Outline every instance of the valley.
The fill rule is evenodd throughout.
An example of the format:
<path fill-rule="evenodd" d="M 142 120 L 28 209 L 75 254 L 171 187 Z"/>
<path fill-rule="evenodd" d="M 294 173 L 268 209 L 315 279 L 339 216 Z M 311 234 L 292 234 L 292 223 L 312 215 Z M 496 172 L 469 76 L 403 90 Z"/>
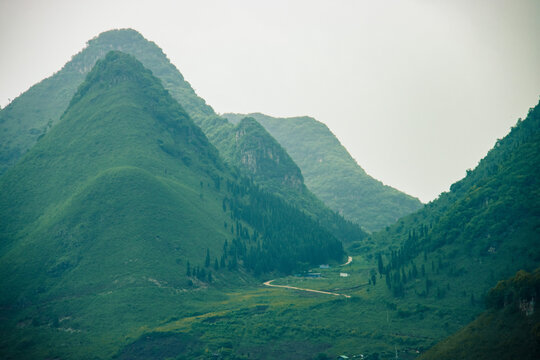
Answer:
<path fill-rule="evenodd" d="M 0 289 L 0 358 L 5 359 L 334 359 L 341 355 L 369 360 L 451 358 L 457 350 L 476 359 L 488 358 L 485 343 L 497 342 L 509 321 L 524 325 L 510 328 L 506 358 L 535 359 L 540 345 L 537 298 L 540 281 L 540 102 L 463 177 L 427 205 L 368 176 L 325 125 L 310 117 L 274 118 L 259 113 L 218 115 L 195 91 L 157 45 L 132 29 L 106 31 L 92 40 L 59 71 L 31 88 L 0 111 Z"/>

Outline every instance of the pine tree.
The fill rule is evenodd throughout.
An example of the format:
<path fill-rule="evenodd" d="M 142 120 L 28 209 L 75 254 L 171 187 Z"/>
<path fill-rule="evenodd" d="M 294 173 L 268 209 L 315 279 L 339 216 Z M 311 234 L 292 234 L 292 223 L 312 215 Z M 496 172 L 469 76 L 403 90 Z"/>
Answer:
<path fill-rule="evenodd" d="M 191 276 L 191 272 L 190 265 L 189 261 L 187 261 L 187 267 L 186 274 L 187 276 Z"/>
<path fill-rule="evenodd" d="M 200 268 L 198 274 L 198 278 L 199 280 L 204 281 L 206 278 L 206 272 L 204 268 Z"/>
<path fill-rule="evenodd" d="M 205 267 L 209 267 L 210 265 L 210 253 L 209 248 L 207 248 L 206 255 L 205 263 Z"/>
<path fill-rule="evenodd" d="M 219 264 L 217 258 L 215 258 L 214 265 L 214 270 L 217 271 L 219 270 Z"/>
<path fill-rule="evenodd" d="M 231 260 L 228 265 L 228 269 L 231 270 L 233 270 L 237 269 L 237 260 L 236 256 L 233 256 Z"/>
<path fill-rule="evenodd" d="M 381 253 L 378 253 L 378 268 L 379 274 L 382 274 L 384 270 L 384 265 Z"/>

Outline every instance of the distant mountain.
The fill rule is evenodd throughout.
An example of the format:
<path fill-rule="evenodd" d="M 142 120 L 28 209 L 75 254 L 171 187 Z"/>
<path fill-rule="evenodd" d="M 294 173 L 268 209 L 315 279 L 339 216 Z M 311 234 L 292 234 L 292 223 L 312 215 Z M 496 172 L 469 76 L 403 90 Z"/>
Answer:
<path fill-rule="evenodd" d="M 468 359 L 472 360 L 505 359 L 513 359 L 532 360 L 540 358 L 540 315 L 537 296 L 540 292 L 540 269 L 536 269 L 532 275 L 521 270 L 511 279 L 499 282 L 495 288 L 491 289 L 486 298 L 488 309 L 480 315 L 477 319 L 454 335 L 439 343 L 418 359 L 424 360 L 435 360 Z"/>
<path fill-rule="evenodd" d="M 258 113 L 248 115 L 234 114 L 224 114 L 232 123 L 237 123 L 246 116 L 256 119 L 283 146 L 300 168 L 305 179 L 306 184 L 311 191 L 331 208 L 341 214 L 346 218 L 359 224 L 369 231 L 375 231 L 392 224 L 399 218 L 419 209 L 422 205 L 419 200 L 386 185 L 368 175 L 357 163 L 340 143 L 327 126 L 310 117 L 276 118 Z"/>
<path fill-rule="evenodd" d="M 200 118 L 199 124 L 213 143 L 229 164 L 236 168 L 240 169 L 241 173 L 251 178 L 258 184 L 268 191 L 275 193 L 317 219 L 325 227 L 341 240 L 346 243 L 364 239 L 366 235 L 357 224 L 344 219 L 342 216 L 331 210 L 321 201 L 305 186 L 301 171 L 281 145 L 253 118 L 243 118 L 235 126 L 225 118 L 215 117 Z"/>
<path fill-rule="evenodd" d="M 117 328 L 131 329 L 158 321 L 162 313 L 171 314 L 170 304 L 183 301 L 182 295 L 216 284 L 223 287 L 250 281 L 250 277 L 265 272 L 289 272 L 329 261 L 343 261 L 344 254 L 341 242 L 310 217 L 275 196 L 261 190 L 248 179 L 239 177 L 224 165 L 217 151 L 183 109 L 162 86 L 159 80 L 132 56 L 114 50 L 99 61 L 76 92 L 63 116 L 20 161 L 0 178 L 0 274 L 0 287 L 7 290 L 0 293 L 1 349 L 10 358 L 62 357 L 62 350 L 47 347 L 47 340 L 38 340 L 68 327 L 73 330 L 81 317 L 90 316 L 84 324 L 104 328 L 90 331 L 93 344 L 99 341 L 95 335 L 112 331 L 108 317 L 113 317 L 122 322 Z M 34 341 L 26 345 L 23 338 L 14 337 L 16 325 L 28 317 L 34 319 L 30 329 Z M 66 312 L 70 314 L 64 325 L 58 325 Z M 109 350 L 104 344 L 102 357 L 110 357 Z M 136 315 L 122 306 L 137 308 Z"/>
<path fill-rule="evenodd" d="M 277 193 L 285 200 L 314 216 L 319 217 L 323 224 L 343 241 L 360 240 L 366 236 L 359 226 L 346 221 L 332 212 L 305 187 L 299 168 L 291 159 L 285 150 L 261 127 L 253 121 L 247 121 L 239 127 L 235 127 L 225 119 L 218 116 L 202 98 L 198 97 L 190 85 L 157 45 L 147 40 L 139 33 L 130 29 L 108 31 L 89 41 L 87 47 L 77 54 L 59 72 L 37 84 L 16 99 L 0 112 L 0 141 L 2 145 L 0 152 L 0 174 L 18 161 L 22 155 L 34 145 L 39 137 L 56 124 L 85 75 L 92 67 L 95 62 L 111 50 L 119 50 L 135 56 L 158 78 L 169 92 L 183 107 L 196 124 L 200 126 L 210 141 L 220 152 L 224 161 L 231 166 L 240 170 L 241 174 L 251 178 L 268 191 Z"/>

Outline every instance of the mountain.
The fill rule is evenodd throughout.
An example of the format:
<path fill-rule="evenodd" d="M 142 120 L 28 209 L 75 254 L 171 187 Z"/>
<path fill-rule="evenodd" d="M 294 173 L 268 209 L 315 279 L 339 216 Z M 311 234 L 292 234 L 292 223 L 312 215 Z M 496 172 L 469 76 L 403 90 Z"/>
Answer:
<path fill-rule="evenodd" d="M 343 218 L 342 216 L 331 210 L 310 191 L 304 183 L 302 174 L 299 168 L 279 143 L 253 118 L 243 118 L 235 125 L 223 118 L 215 117 L 200 118 L 199 124 L 212 142 L 230 165 L 240 170 L 242 174 L 252 179 L 264 189 L 280 196 L 285 200 L 317 219 L 320 223 L 343 242 L 348 243 L 364 239 L 366 235 L 362 229 L 356 224 Z"/>
<path fill-rule="evenodd" d="M 108 359 L 118 350 L 119 341 L 141 331 L 141 327 L 158 324 L 163 317 L 178 312 L 182 306 L 192 306 L 192 297 L 214 286 L 225 288 L 256 281 L 254 275 L 271 272 L 286 273 L 329 261 L 341 261 L 344 256 L 342 243 L 310 217 L 277 197 L 262 190 L 247 178 L 240 178 L 225 165 L 213 145 L 151 72 L 132 56 L 113 50 L 97 63 L 77 91 L 58 123 L 44 135 L 26 155 L 0 178 L 0 261 L 1 285 L 0 304 L 1 332 L 0 349 L 3 358 L 80 358 L 95 354 Z M 66 341 L 70 344 L 68 349 L 59 344 Z"/>
<path fill-rule="evenodd" d="M 518 272 L 513 278 L 499 282 L 496 287 L 490 290 L 486 299 L 488 309 L 469 325 L 447 339 L 441 342 L 420 357 L 421 360 L 470 359 L 478 360 L 487 359 L 516 359 L 531 360 L 540 358 L 540 316 L 537 297 L 540 292 L 540 269 L 536 269 L 532 274 L 522 271 Z"/>
<path fill-rule="evenodd" d="M 0 125 L 3 129 L 0 133 L 0 142 L 3 146 L 0 150 L 0 174 L 10 167 L 36 143 L 37 139 L 55 124 L 66 109 L 71 99 L 89 71 L 93 68 L 95 62 L 111 50 L 118 50 L 131 54 L 142 61 L 152 72 L 156 76 L 160 78 L 167 89 L 172 93 L 175 98 L 182 98 L 183 107 L 191 114 L 212 114 L 213 110 L 200 98 L 196 96 L 193 90 L 174 66 L 168 60 L 159 47 L 143 38 L 138 32 L 128 29 L 105 32 L 88 42 L 86 48 L 75 56 L 59 71 L 52 76 L 33 86 L 0 111 Z"/>
<path fill-rule="evenodd" d="M 419 200 L 386 185 L 368 175 L 356 162 L 326 125 L 310 117 L 276 118 L 257 113 L 247 115 L 235 114 L 222 114 L 233 123 L 237 123 L 246 116 L 256 119 L 286 150 L 302 171 L 307 187 L 333 210 L 338 212 L 348 219 L 362 225 L 366 229 L 370 231 L 376 231 L 394 223 L 397 219 L 418 210 L 422 205 Z"/>
<path fill-rule="evenodd" d="M 159 79 L 172 97 L 180 103 L 191 118 L 205 133 L 210 142 L 218 149 L 224 161 L 232 167 L 239 169 L 241 174 L 252 179 L 268 191 L 277 193 L 285 200 L 313 216 L 318 217 L 326 227 L 343 241 L 361 240 L 365 235 L 358 225 L 350 223 L 330 210 L 305 187 L 299 168 L 275 139 L 254 121 L 247 121 L 237 127 L 217 115 L 213 110 L 202 98 L 198 97 L 190 85 L 157 45 L 147 40 L 135 30 L 124 29 L 108 31 L 89 41 L 86 48 L 76 55 L 59 72 L 35 85 L 16 99 L 0 112 L 0 141 L 2 145 L 0 152 L 0 174 L 17 162 L 20 157 L 34 145 L 40 137 L 56 124 L 85 75 L 99 59 L 111 50 L 118 50 L 133 55 Z"/>
<path fill-rule="evenodd" d="M 378 271 L 384 278 L 388 294 L 405 307 L 431 307 L 435 304 L 444 310 L 439 310 L 440 321 L 448 331 L 454 332 L 471 321 L 471 317 L 480 314 L 482 300 L 492 285 L 499 279 L 508 278 L 521 269 L 531 272 L 540 265 L 540 248 L 539 244 L 540 216 L 540 103 L 529 111 L 526 120 L 520 119 L 507 136 L 497 141 L 495 145 L 473 170 L 468 170 L 466 177 L 452 185 L 449 192 L 443 194 L 417 212 L 401 219 L 394 225 L 372 236 L 354 250 L 360 254 L 372 254 L 376 256 Z"/>

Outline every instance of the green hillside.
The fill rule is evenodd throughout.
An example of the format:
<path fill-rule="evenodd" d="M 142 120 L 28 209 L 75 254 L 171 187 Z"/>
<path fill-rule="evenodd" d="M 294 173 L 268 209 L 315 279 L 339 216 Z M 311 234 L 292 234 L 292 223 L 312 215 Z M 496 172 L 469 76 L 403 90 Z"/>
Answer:
<path fill-rule="evenodd" d="M 540 292 L 540 269 L 536 269 L 532 275 L 524 271 L 518 272 L 515 277 L 498 283 L 496 287 L 490 290 L 486 299 L 488 309 L 474 321 L 454 335 L 441 342 L 419 358 L 423 360 L 468 359 L 474 360 L 493 359 L 516 359 L 531 360 L 540 358 L 540 316 L 537 297 Z"/>
<path fill-rule="evenodd" d="M 32 88 L 0 112 L 0 130 L 15 136 L 2 138 L 8 166 L 0 180 L 0 359 L 313 359 L 336 358 L 339 354 L 368 359 L 414 358 L 465 326 L 484 311 L 484 297 L 490 308 L 473 325 L 435 348 L 433 354 L 450 355 L 470 336 L 469 353 L 485 351 L 491 342 L 502 342 L 500 331 L 509 331 L 508 346 L 524 341 L 523 351 L 531 348 L 537 332 L 537 319 L 516 314 L 514 302 L 523 298 L 521 280 L 537 276 L 521 273 L 489 292 L 490 286 L 522 269 L 532 273 L 540 264 L 540 190 L 540 104 L 513 128 L 466 177 L 433 202 L 368 238 L 359 228 L 324 206 L 303 184 L 304 171 L 283 143 L 255 118 L 238 117 L 236 124 L 216 115 L 195 93 L 157 47 L 131 29 L 102 33 L 57 74 Z M 326 128 L 319 136 L 334 144 L 329 159 L 338 163 L 347 156 Z M 124 53 L 109 50 L 121 47 L 141 52 L 141 62 Z M 341 240 L 345 240 L 353 260 L 346 264 Z M 45 113 L 59 116 L 49 126 Z M 488 346 L 473 349 L 473 340 Z"/>
<path fill-rule="evenodd" d="M 302 171 L 306 184 L 311 191 L 331 208 L 370 231 L 375 231 L 392 224 L 399 218 L 418 210 L 422 205 L 419 200 L 383 184 L 370 176 L 360 167 L 326 125 L 310 117 L 276 118 L 257 113 L 247 115 L 233 114 L 222 115 L 237 124 L 244 116 L 253 117 L 283 146 Z"/>
<path fill-rule="evenodd" d="M 245 118 L 235 125 L 223 118 L 215 117 L 209 117 L 199 122 L 209 139 L 218 149 L 228 164 L 240 170 L 240 173 L 252 179 L 264 189 L 277 195 L 316 219 L 326 228 L 343 242 L 348 243 L 364 239 L 366 235 L 357 224 L 345 219 L 340 215 L 330 209 L 321 201 L 305 186 L 301 171 L 285 150 L 258 122 L 251 118 Z"/>
<path fill-rule="evenodd" d="M 539 233 L 540 229 L 540 185 L 539 181 L 540 157 L 540 104 L 529 110 L 526 120 L 519 120 L 506 137 L 500 140 L 474 170 L 467 171 L 467 176 L 452 186 L 450 192 L 441 194 L 438 199 L 426 205 L 422 210 L 401 219 L 398 223 L 384 231 L 375 234 L 363 244 L 359 244 L 355 251 L 359 253 L 369 253 L 378 248 L 377 266 L 389 294 L 403 303 L 429 305 L 435 303 L 445 308 L 448 319 L 457 319 L 459 314 L 478 314 L 485 295 L 494 282 L 510 276 L 520 269 L 531 271 L 540 265 Z M 466 315 L 459 321 L 466 321 L 462 326 L 468 322 Z"/>
<path fill-rule="evenodd" d="M 88 42 L 86 48 L 75 56 L 59 71 L 50 77 L 33 86 L 0 111 L 0 143 L 2 147 L 0 151 L 0 174 L 15 163 L 25 153 L 34 145 L 38 138 L 59 120 L 77 89 L 97 60 L 103 57 L 111 50 L 118 50 L 133 55 L 143 63 L 156 76 L 160 78 L 163 84 L 177 100 L 181 97 L 183 106 L 190 115 L 204 115 L 213 114 L 213 110 L 200 98 L 196 96 L 190 84 L 186 82 L 178 71 L 169 61 L 157 45 L 145 39 L 136 31 L 130 29 L 107 31 Z"/>
<path fill-rule="evenodd" d="M 255 283 L 258 273 L 286 273 L 329 261 L 343 261 L 344 254 L 341 242 L 311 218 L 279 198 L 262 191 L 248 179 L 236 177 L 224 164 L 204 134 L 150 72 L 132 56 L 117 52 L 111 52 L 98 62 L 78 90 L 60 121 L 13 167 L 0 178 L 0 237 L 0 286 L 5 290 L 0 293 L 0 352 L 3 358 L 109 358 L 125 345 L 173 314 L 198 311 L 197 298 L 207 296 L 219 299 L 219 289 Z"/>
<path fill-rule="evenodd" d="M 410 265 L 412 260 L 436 257 L 451 267 L 453 272 L 469 272 L 460 268 L 459 261 L 466 260 L 479 269 L 474 275 L 479 276 L 485 272 L 490 273 L 493 281 L 510 276 L 521 268 L 533 270 L 540 261 L 540 250 L 537 236 L 540 224 L 540 181 L 538 176 L 540 167 L 540 106 L 530 109 L 526 120 L 519 120 L 506 137 L 498 141 L 494 147 L 474 170 L 468 170 L 465 178 L 452 185 L 449 192 L 441 194 L 438 199 L 428 204 L 418 212 L 402 219 L 394 226 L 372 237 L 380 244 L 402 244 L 400 248 L 394 248 L 393 253 L 387 253 L 390 266 L 388 271 L 396 271 Z M 488 281 L 477 281 L 487 292 Z"/>
<path fill-rule="evenodd" d="M 284 149 L 264 129 L 254 122 L 246 122 L 237 128 L 222 117 L 217 116 L 213 110 L 202 98 L 198 97 L 190 85 L 157 45 L 147 40 L 139 33 L 130 29 L 108 31 L 89 41 L 86 48 L 76 55 L 59 72 L 37 84 L 16 99 L 4 109 L 0 111 L 0 174 L 17 162 L 20 157 L 34 145 L 39 137 L 56 124 L 85 75 L 97 60 L 102 57 L 110 50 L 119 50 L 134 56 L 158 78 L 173 98 L 181 104 L 187 113 L 204 132 L 210 141 L 219 151 L 224 161 L 232 167 L 240 170 L 240 175 L 249 177 L 268 191 L 278 194 L 286 201 L 314 216 L 320 218 L 324 226 L 343 241 L 360 240 L 366 236 L 360 228 L 332 212 L 305 187 L 299 168 L 291 159 Z"/>

